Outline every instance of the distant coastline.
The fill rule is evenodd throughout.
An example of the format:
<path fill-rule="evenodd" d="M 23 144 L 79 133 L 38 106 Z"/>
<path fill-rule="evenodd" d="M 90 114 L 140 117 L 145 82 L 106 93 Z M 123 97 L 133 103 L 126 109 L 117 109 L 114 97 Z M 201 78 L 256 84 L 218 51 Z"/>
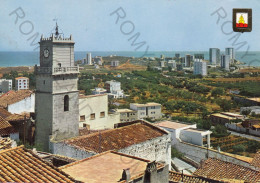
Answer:
<path fill-rule="evenodd" d="M 35 64 L 39 65 L 39 53 L 37 52 L 2 52 L 4 51 L 0 52 L 0 67 L 7 67 L 28 66 L 34 66 Z M 106 56 L 113 55 L 129 57 L 139 57 L 143 55 L 144 54 L 143 52 L 125 51 L 75 51 L 75 61 L 80 60 L 84 58 L 86 58 L 86 53 L 90 52 L 92 53 L 92 57 L 99 56 Z M 236 59 L 245 64 L 240 66 L 249 66 L 260 67 L 260 51 L 253 51 L 248 53 L 253 54 L 255 55 L 244 56 L 246 52 L 236 52 Z M 204 54 L 205 59 L 208 60 L 209 56 L 208 51 L 151 51 L 150 53 L 149 51 L 147 57 L 160 57 L 160 55 L 164 55 L 166 57 L 174 57 L 176 53 L 180 53 L 180 56 L 184 56 L 186 54 L 190 54 L 192 55 L 196 53 L 200 53 Z M 221 54 L 223 53 L 225 52 L 221 52 Z"/>

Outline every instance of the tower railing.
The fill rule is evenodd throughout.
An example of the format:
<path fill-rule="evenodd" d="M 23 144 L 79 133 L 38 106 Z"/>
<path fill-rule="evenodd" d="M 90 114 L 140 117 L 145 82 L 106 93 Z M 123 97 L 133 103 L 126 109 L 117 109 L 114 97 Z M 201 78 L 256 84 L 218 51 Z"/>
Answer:
<path fill-rule="evenodd" d="M 35 70 L 36 74 L 50 74 L 54 75 L 65 74 L 75 74 L 79 73 L 79 66 L 67 67 L 45 67 L 35 66 Z"/>

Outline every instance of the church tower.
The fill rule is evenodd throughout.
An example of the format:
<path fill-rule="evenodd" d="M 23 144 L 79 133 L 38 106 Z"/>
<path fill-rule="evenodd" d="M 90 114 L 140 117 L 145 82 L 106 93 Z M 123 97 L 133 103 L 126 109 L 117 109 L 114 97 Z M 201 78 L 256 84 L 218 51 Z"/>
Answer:
<path fill-rule="evenodd" d="M 56 32 L 47 38 L 41 37 L 39 44 L 40 44 L 40 66 L 35 66 L 36 80 L 36 100 L 35 104 L 36 124 L 36 130 L 35 143 L 43 148 L 44 151 L 51 151 L 50 141 L 56 142 L 65 139 L 77 136 L 78 134 L 79 107 L 78 98 L 78 79 L 79 67 L 74 65 L 74 42 L 72 36 L 65 38 L 59 33 L 57 23 L 56 24 Z"/>

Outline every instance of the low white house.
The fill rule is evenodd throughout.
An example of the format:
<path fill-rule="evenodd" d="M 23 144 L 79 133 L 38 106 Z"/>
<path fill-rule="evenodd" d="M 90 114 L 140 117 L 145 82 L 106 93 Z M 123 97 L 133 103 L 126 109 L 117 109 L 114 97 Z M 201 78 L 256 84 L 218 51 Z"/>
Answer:
<path fill-rule="evenodd" d="M 243 114 L 244 111 L 248 111 L 249 113 L 250 114 L 255 113 L 256 114 L 260 114 L 260 106 L 251 106 L 249 107 L 241 107 L 240 110 L 240 114 Z"/>
<path fill-rule="evenodd" d="M 11 113 L 15 113 L 19 114 L 25 112 L 34 112 L 35 110 L 35 94 L 33 91 L 27 90 L 23 90 L 15 91 L 11 90 L 0 97 L 0 107 L 3 107 Z"/>
<path fill-rule="evenodd" d="M 180 142 L 181 141 L 187 142 L 196 145 L 201 146 L 205 146 L 210 147 L 210 135 L 212 132 L 207 130 L 203 130 L 197 129 L 197 125 L 195 124 L 187 124 L 178 122 L 168 121 L 162 121 L 158 123 L 155 124 L 158 126 L 170 132 L 171 133 L 172 141 L 172 145 L 174 145 Z M 206 137 L 206 141 L 202 140 Z"/>
<path fill-rule="evenodd" d="M 120 118 L 119 113 L 114 113 L 112 114 L 108 113 L 108 95 L 106 94 L 98 94 L 96 95 L 80 95 L 79 100 L 79 114 L 80 112 L 79 121 L 79 127 L 86 127 L 92 130 L 109 129 L 114 128 L 114 124 L 118 123 L 120 122 Z"/>
<path fill-rule="evenodd" d="M 103 94 L 107 93 L 107 90 L 103 88 L 99 88 L 97 87 L 94 89 L 92 89 L 92 94 L 94 95 L 99 94 Z"/>

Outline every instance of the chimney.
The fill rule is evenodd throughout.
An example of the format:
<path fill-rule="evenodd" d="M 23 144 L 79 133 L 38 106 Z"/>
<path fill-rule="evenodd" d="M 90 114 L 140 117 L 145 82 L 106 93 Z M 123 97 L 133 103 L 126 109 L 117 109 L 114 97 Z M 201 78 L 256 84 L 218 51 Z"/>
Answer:
<path fill-rule="evenodd" d="M 128 169 L 123 169 L 122 178 L 121 177 L 120 181 L 124 180 L 128 183 L 130 181 L 131 177 L 130 172 L 130 168 L 126 168 Z"/>
<path fill-rule="evenodd" d="M 147 165 L 145 172 L 145 174 L 144 183 L 158 183 L 157 178 L 157 169 L 156 162 L 154 161 L 150 162 L 148 162 Z"/>

